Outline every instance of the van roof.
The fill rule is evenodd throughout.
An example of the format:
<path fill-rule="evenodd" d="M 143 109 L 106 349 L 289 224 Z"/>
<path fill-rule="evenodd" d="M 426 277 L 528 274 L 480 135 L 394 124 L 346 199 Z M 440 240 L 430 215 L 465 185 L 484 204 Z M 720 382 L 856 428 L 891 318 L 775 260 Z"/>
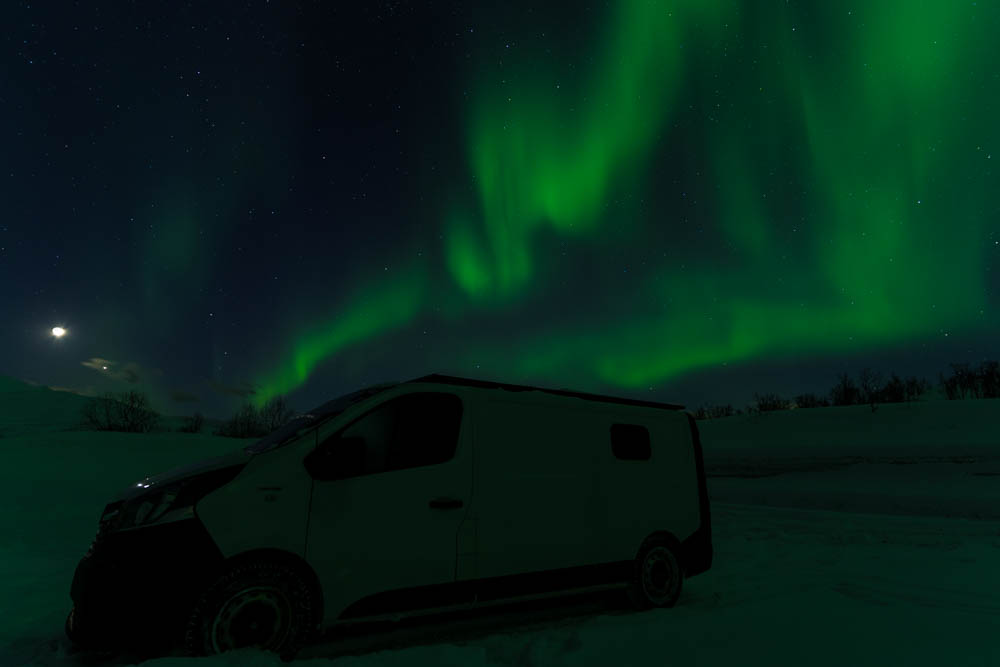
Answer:
<path fill-rule="evenodd" d="M 683 410 L 685 406 L 681 405 L 601 395 L 574 391 L 564 389 L 555 389 L 523 385 L 512 384 L 438 374 L 432 374 L 405 381 L 405 383 L 423 382 L 458 385 L 492 389 L 501 389 L 514 392 L 531 391 L 540 391 L 556 395 L 574 397 L 594 401 L 673 410 Z"/>

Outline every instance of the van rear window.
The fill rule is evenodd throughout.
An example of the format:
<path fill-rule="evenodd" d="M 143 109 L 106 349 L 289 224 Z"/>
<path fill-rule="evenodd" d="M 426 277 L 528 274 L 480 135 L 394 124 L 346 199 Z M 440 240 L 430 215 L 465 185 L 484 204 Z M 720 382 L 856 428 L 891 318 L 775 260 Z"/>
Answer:
<path fill-rule="evenodd" d="M 641 425 L 614 423 L 610 428 L 612 451 L 615 457 L 621 460 L 649 460 L 651 456 L 650 438 L 647 428 Z"/>

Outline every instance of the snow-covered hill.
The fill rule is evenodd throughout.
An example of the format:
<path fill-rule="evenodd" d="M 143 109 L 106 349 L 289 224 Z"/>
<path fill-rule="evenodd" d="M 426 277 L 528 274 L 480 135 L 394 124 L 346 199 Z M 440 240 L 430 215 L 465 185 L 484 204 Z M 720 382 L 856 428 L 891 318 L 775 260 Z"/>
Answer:
<path fill-rule="evenodd" d="M 888 406 L 816 409 L 699 422 L 709 466 L 716 562 L 709 572 L 687 581 L 677 608 L 636 614 L 594 599 L 539 612 L 518 611 L 407 625 L 391 631 L 328 641 L 304 649 L 296 662 L 319 665 L 601 665 L 1000 665 L 1000 567 L 1000 401 L 967 401 Z M 73 569 L 93 536 L 99 511 L 110 496 L 142 476 L 233 449 L 239 442 L 205 435 L 162 433 L 143 435 L 66 431 L 77 419 L 64 394 L 4 381 L 0 383 L 0 529 L 0 665 L 122 665 L 140 660 L 126 655 L 106 656 L 73 652 L 63 633 Z M 251 650 L 204 659 L 171 656 L 145 661 L 143 665 L 279 665 L 276 656 Z M 136 614 L 145 602 L 137 590 Z"/>
<path fill-rule="evenodd" d="M 717 501 L 763 505 L 926 516 L 958 517 L 1000 520 L 1000 400 L 938 401 L 880 405 L 874 413 L 867 405 L 785 411 L 699 422 L 705 449 L 711 497 Z"/>

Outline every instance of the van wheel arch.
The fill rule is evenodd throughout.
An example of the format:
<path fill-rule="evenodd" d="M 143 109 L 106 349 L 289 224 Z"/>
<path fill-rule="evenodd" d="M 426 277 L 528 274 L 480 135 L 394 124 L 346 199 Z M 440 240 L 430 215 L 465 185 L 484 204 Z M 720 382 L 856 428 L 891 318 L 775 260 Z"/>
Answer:
<path fill-rule="evenodd" d="M 631 565 L 627 591 L 627 596 L 633 607 L 639 610 L 655 608 L 673 607 L 680 595 L 685 574 L 681 556 L 681 543 L 670 531 L 658 531 L 646 537 L 641 544 Z M 651 572 L 657 570 L 657 581 L 653 582 Z"/>
<path fill-rule="evenodd" d="M 666 530 L 660 530 L 662 531 L 657 531 L 649 535 L 643 542 L 640 549 L 648 543 L 657 539 L 663 539 L 670 543 L 670 545 L 675 551 L 679 551 L 681 547 L 681 542 L 674 534 Z"/>
<path fill-rule="evenodd" d="M 216 569 L 205 588 L 203 595 L 208 593 L 214 585 L 228 574 L 256 564 L 272 565 L 290 570 L 304 582 L 309 591 L 309 602 L 312 613 L 312 620 L 301 639 L 304 642 L 318 635 L 323 617 L 323 596 L 318 577 L 310 565 L 299 555 L 278 549 L 269 549 L 265 548 L 248 551 L 229 557 Z M 190 651 L 196 654 L 203 653 L 192 648 L 192 637 L 189 630 L 185 637 L 185 643 Z M 197 603 L 191 611 L 192 615 L 201 611 Z"/>

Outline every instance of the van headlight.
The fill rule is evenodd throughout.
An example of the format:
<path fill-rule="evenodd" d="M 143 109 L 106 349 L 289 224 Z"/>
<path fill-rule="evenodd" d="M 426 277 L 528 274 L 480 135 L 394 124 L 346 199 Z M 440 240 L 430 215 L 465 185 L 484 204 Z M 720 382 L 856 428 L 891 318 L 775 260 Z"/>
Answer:
<path fill-rule="evenodd" d="M 194 517 L 194 506 L 201 498 L 229 482 L 242 470 L 246 464 L 242 464 L 197 475 L 165 485 L 161 488 L 131 499 L 115 510 L 118 515 L 112 519 L 112 528 L 119 530 L 151 525 L 159 522 L 179 520 Z"/>
<path fill-rule="evenodd" d="M 127 504 L 121 520 L 120 528 L 130 528 L 155 523 L 175 506 L 179 490 L 179 486 L 170 486 L 156 493 L 135 498 L 132 502 Z"/>

